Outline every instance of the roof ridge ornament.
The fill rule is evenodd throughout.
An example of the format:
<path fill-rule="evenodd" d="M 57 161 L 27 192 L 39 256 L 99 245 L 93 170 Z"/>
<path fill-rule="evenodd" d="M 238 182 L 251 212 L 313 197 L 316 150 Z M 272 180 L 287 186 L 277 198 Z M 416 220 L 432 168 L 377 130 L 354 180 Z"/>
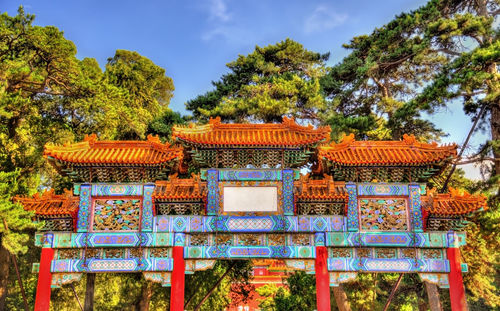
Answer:
<path fill-rule="evenodd" d="M 148 134 L 147 137 L 147 141 L 152 143 L 161 144 L 162 144 L 162 143 L 158 135 L 156 135 Z M 169 144 L 167 143 L 163 144 L 167 147 L 169 147 Z"/>
<path fill-rule="evenodd" d="M 209 124 L 213 125 L 217 125 L 221 124 L 221 120 L 220 116 L 216 116 L 218 117 L 212 118 L 209 119 Z"/>
<path fill-rule="evenodd" d="M 87 142 L 91 145 L 93 145 L 97 140 L 98 142 L 98 139 L 97 134 L 93 133 L 94 134 L 87 135 L 87 133 L 84 137 L 84 140 L 83 141 Z"/>

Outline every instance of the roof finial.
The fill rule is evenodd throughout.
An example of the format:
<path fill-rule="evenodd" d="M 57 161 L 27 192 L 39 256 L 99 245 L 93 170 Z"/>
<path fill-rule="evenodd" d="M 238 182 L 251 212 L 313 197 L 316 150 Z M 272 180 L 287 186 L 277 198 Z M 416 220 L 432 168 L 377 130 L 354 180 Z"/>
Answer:
<path fill-rule="evenodd" d="M 403 140 L 406 144 L 410 145 L 414 145 L 417 141 L 415 136 L 414 135 L 410 135 L 404 134 L 403 136 Z"/>
<path fill-rule="evenodd" d="M 84 141 L 86 141 L 92 144 L 93 143 L 97 141 L 98 139 L 97 140 L 97 136 L 94 132 L 93 134 L 87 135 L 84 136 Z"/>
<path fill-rule="evenodd" d="M 160 139 L 158 135 L 154 135 L 150 134 L 147 136 L 147 140 L 148 142 L 157 143 L 161 143 Z"/>
<path fill-rule="evenodd" d="M 341 143 L 349 144 L 355 141 L 355 137 L 354 133 L 350 133 L 349 135 L 346 135 L 342 138 Z"/>
<path fill-rule="evenodd" d="M 215 117 L 217 118 L 210 118 L 209 120 L 209 124 L 213 124 L 214 125 L 219 124 L 221 123 L 221 119 L 220 116 Z"/>

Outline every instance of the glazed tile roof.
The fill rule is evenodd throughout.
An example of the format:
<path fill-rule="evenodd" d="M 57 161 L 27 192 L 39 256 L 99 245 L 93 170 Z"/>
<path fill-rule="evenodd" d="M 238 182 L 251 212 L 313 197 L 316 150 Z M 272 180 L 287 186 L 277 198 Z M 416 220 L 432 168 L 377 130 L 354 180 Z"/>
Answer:
<path fill-rule="evenodd" d="M 205 125 L 197 126 L 192 125 L 188 127 L 178 126 L 173 126 L 173 138 L 189 143 L 193 144 L 213 146 L 247 146 L 296 147 L 314 144 L 329 139 L 330 127 L 326 127 L 314 128 L 310 125 L 306 127 L 296 124 L 293 118 L 288 118 L 284 117 L 282 124 L 225 124 L 221 123 L 220 118 L 210 119 L 209 123 Z"/>
<path fill-rule="evenodd" d="M 155 190 L 153 194 L 153 198 L 157 201 L 196 201 L 203 200 L 206 186 L 206 182 L 202 182 L 199 176 L 193 174 L 191 179 L 181 179 L 177 177 L 177 173 L 170 176 L 170 181 L 157 181 L 155 186 Z"/>
<path fill-rule="evenodd" d="M 297 188 L 298 192 L 296 196 L 297 200 L 301 201 L 314 200 L 347 200 L 348 196 L 345 189 L 345 182 L 334 182 L 331 177 L 325 174 L 322 179 L 313 180 L 309 178 L 309 174 L 303 176 L 294 184 Z"/>
<path fill-rule="evenodd" d="M 79 203 L 79 197 L 72 194 L 70 190 L 65 190 L 65 194 L 58 195 L 54 194 L 54 190 L 52 189 L 41 194 L 37 193 L 31 197 L 15 197 L 14 201 L 18 202 L 23 205 L 25 210 L 33 211 L 37 216 L 56 217 L 60 217 L 69 216 L 75 218 L 78 211 Z"/>
<path fill-rule="evenodd" d="M 440 146 L 435 143 L 430 144 L 417 142 L 414 136 L 405 135 L 402 141 L 355 141 L 353 134 L 346 136 L 339 144 L 333 143 L 328 146 L 319 146 L 319 157 L 338 164 L 349 166 L 364 165 L 396 165 L 400 164 L 413 165 L 436 163 L 456 157 L 456 150 L 457 146 L 455 144 Z"/>
<path fill-rule="evenodd" d="M 460 191 L 456 189 L 450 188 L 450 193 L 443 194 L 437 193 L 435 189 L 429 190 L 426 196 L 421 197 L 423 210 L 432 215 L 439 216 L 457 216 L 469 214 L 474 212 L 488 209 L 486 196 L 481 194 L 477 195 L 472 195 L 465 191 Z"/>
<path fill-rule="evenodd" d="M 57 160 L 81 165 L 90 164 L 138 165 L 160 165 L 169 161 L 182 158 L 182 148 L 171 148 L 169 144 L 164 144 L 160 142 L 159 138 L 149 135 L 147 141 L 98 141 L 96 135 L 95 134 L 88 136 L 86 135 L 84 141 L 77 143 L 60 146 L 54 145 L 45 145 L 44 156 L 52 160 Z"/>

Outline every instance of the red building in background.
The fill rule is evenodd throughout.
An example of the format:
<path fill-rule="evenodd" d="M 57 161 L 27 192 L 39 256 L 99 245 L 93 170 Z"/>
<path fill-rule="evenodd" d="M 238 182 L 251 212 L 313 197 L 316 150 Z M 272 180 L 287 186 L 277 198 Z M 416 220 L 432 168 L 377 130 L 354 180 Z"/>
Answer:
<path fill-rule="evenodd" d="M 279 287 L 286 286 L 286 282 L 285 281 L 287 276 L 293 269 L 288 268 L 283 260 L 267 259 L 260 260 L 254 260 L 253 279 L 251 283 L 255 288 L 252 297 L 245 303 L 239 303 L 230 305 L 227 311 L 255 311 L 260 310 L 259 303 L 266 297 L 262 297 L 257 293 L 256 289 L 265 285 L 273 284 Z M 232 299 L 236 301 L 241 301 L 241 299 Z M 231 293 L 234 295 L 239 295 L 235 293 Z"/>

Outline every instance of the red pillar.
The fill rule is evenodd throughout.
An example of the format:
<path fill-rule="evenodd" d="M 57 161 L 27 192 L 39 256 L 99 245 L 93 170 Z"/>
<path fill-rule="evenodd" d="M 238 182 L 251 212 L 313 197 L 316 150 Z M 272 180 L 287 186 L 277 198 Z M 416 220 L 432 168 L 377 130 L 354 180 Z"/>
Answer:
<path fill-rule="evenodd" d="M 39 270 L 37 285 L 35 305 L 34 310 L 37 311 L 48 311 L 50 304 L 51 289 L 52 275 L 50 271 L 51 262 L 54 256 L 54 249 L 50 248 L 42 248 Z"/>
<path fill-rule="evenodd" d="M 459 248 L 447 248 L 447 255 L 449 262 L 450 266 L 449 281 L 449 287 L 451 306 L 451 311 L 466 311 L 467 309 L 466 299 L 462 276 L 461 267 L 460 252 Z"/>
<path fill-rule="evenodd" d="M 183 246 L 173 246 L 173 258 L 174 262 L 171 280 L 171 288 L 170 307 L 170 311 L 184 311 L 184 300 L 185 278 L 185 273 L 184 248 Z"/>
<path fill-rule="evenodd" d="M 317 311 L 331 311 L 330 296 L 330 286 L 328 269 L 327 265 L 327 261 L 328 255 L 326 246 L 316 246 L 315 272 L 316 274 L 316 287 Z"/>

